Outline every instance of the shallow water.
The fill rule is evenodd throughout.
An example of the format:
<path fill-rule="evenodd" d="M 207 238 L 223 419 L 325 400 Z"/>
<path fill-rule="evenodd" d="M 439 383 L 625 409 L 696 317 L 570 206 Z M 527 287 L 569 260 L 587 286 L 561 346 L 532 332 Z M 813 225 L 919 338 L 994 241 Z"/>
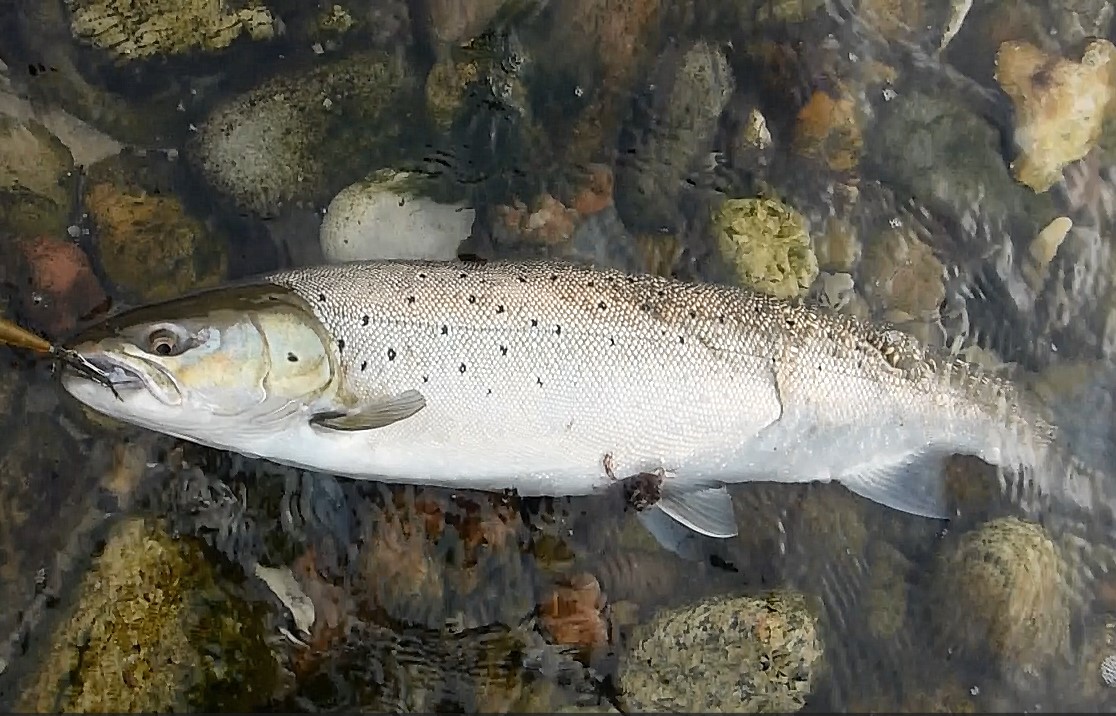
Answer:
<path fill-rule="evenodd" d="M 1095 497 L 1091 506 L 1027 501 L 978 460 L 956 459 L 946 470 L 959 518 L 942 523 L 892 512 L 831 485 L 734 486 L 740 538 L 697 541 L 695 561 L 666 552 L 645 532 L 623 496 L 535 499 L 346 481 L 216 452 L 92 416 L 68 400 L 46 366 L 0 347 L 0 708 L 73 710 L 518 711 L 682 704 L 713 710 L 1108 710 L 1116 706 L 1101 664 L 1116 653 L 1113 390 L 1113 130 L 1116 47 L 1093 44 L 1095 62 L 1079 64 L 1084 46 L 1112 35 L 1110 2 L 821 2 L 776 0 L 480 2 L 468 13 L 440 0 L 348 0 L 339 3 L 231 2 L 186 18 L 194 4 L 101 1 L 1 2 L 0 269 L 4 314 L 55 338 L 105 311 L 280 267 L 324 261 L 319 232 L 328 203 L 347 185 L 387 167 L 423 178 L 422 194 L 476 211 L 457 253 L 491 257 L 552 256 L 707 281 L 750 283 L 895 324 L 924 340 L 1018 372 L 1021 381 L 1045 375 Z M 797 214 L 805 245 L 759 226 L 748 265 L 734 263 L 711 219 L 727 199 L 774 198 Z M 760 599 L 723 622 L 711 615 L 647 666 L 632 655 L 649 634 L 678 636 L 657 619 L 744 596 Z M 817 628 L 786 614 L 771 592 L 805 598 Z M 725 666 L 710 653 L 746 655 Z"/>

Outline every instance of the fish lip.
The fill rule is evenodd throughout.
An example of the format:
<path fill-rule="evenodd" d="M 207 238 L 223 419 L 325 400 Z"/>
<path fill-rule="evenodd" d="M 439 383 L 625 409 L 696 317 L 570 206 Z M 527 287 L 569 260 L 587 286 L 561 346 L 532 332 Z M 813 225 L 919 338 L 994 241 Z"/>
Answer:
<path fill-rule="evenodd" d="M 168 390 L 152 377 L 149 371 L 157 371 L 163 379 L 177 391 L 177 384 L 163 367 L 153 362 L 129 355 L 124 356 L 103 352 L 81 353 L 82 358 L 102 373 L 116 392 L 140 390 L 145 389 L 153 395 L 165 401 L 175 402 L 181 395 L 168 395 Z M 101 383 L 93 376 L 71 369 L 72 374 L 96 383 Z"/>

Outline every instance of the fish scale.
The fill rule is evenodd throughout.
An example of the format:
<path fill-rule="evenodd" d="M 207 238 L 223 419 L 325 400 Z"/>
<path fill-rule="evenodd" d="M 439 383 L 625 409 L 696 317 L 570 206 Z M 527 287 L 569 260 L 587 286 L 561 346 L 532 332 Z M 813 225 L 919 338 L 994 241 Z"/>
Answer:
<path fill-rule="evenodd" d="M 310 268 L 275 274 L 268 279 L 306 298 L 320 322 L 344 345 L 338 352 L 350 394 L 360 400 L 417 389 L 427 398 L 427 407 L 415 416 L 379 430 L 369 440 L 400 457 L 391 475 L 419 480 L 490 487 L 514 483 L 523 493 L 587 492 L 604 484 L 603 457 L 610 454 L 617 475 L 664 468 L 695 479 L 752 476 L 792 481 L 836 477 L 873 465 L 872 453 L 892 459 L 938 443 L 996 458 L 993 444 L 1020 437 L 1008 428 L 1042 427 L 1038 415 L 1014 422 L 988 400 L 973 401 L 973 386 L 987 386 L 990 397 L 1016 398 L 1008 383 L 948 360 L 933 363 L 920 347 L 898 334 L 810 307 L 727 286 L 697 284 L 549 262 L 466 264 L 458 263 L 386 262 Z M 977 378 L 951 382 L 949 375 Z"/>
<path fill-rule="evenodd" d="M 274 275 L 267 279 L 306 298 L 318 319 L 342 346 L 337 352 L 349 394 L 360 400 L 417 389 L 427 398 L 427 407 L 410 419 L 381 429 L 368 439 L 384 444 L 405 442 L 408 454 L 426 448 L 445 451 L 446 459 L 410 460 L 416 478 L 436 479 L 439 467 L 453 484 L 515 479 L 522 492 L 532 490 L 519 482 L 528 473 L 540 491 L 551 491 L 555 480 L 579 482 L 574 491 L 585 492 L 605 484 L 604 457 L 610 454 L 616 474 L 691 466 L 702 452 L 705 462 L 715 463 L 726 438 L 733 440 L 771 422 L 780 411 L 770 372 L 754 369 L 773 352 L 770 331 L 740 335 L 740 312 L 751 308 L 732 301 L 732 292 L 716 286 L 680 284 L 656 277 L 638 278 L 558 264 L 488 264 L 480 266 L 413 262 L 339 266 L 340 273 L 308 268 Z"/>

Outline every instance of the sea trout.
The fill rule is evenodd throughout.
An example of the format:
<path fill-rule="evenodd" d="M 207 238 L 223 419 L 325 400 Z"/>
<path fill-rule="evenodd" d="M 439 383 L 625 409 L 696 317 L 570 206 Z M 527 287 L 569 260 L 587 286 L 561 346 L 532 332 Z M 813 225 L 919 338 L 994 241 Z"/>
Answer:
<path fill-rule="evenodd" d="M 607 489 L 616 479 L 640 474 L 660 477 L 655 503 L 640 515 L 662 527 L 663 515 L 703 535 L 728 538 L 738 532 L 726 484 L 748 481 L 838 481 L 857 494 L 913 515 L 947 518 L 941 461 L 952 454 L 968 454 L 1012 470 L 1041 464 L 1055 433 L 1041 408 L 1010 382 L 925 346 L 903 332 L 735 287 L 687 282 L 554 262 L 454 262 L 384 261 L 299 268 L 124 312 L 88 329 L 72 347 L 109 378 L 119 397 L 76 371 L 63 376 L 64 388 L 85 405 L 121 420 L 208 446 L 345 477 L 485 490 L 515 489 L 522 495 L 584 495 Z"/>

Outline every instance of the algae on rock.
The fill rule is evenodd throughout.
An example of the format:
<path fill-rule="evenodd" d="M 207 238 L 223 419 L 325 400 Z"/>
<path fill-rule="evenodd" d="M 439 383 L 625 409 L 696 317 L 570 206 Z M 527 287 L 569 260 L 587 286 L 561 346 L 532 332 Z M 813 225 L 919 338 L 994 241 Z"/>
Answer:
<path fill-rule="evenodd" d="M 793 298 L 807 291 L 819 272 L 818 264 L 804 218 L 794 210 L 776 200 L 755 198 L 728 199 L 713 212 L 712 228 L 719 250 L 741 284 L 779 298 Z"/>
<path fill-rule="evenodd" d="M 225 48 L 244 34 L 255 40 L 269 39 L 275 35 L 275 19 L 261 0 L 65 0 L 71 14 L 71 30 L 75 36 L 126 61 L 156 55 L 176 55 L 196 51 L 212 51 Z"/>
<path fill-rule="evenodd" d="M 1104 120 L 1111 104 L 1116 76 L 1116 46 L 1106 40 L 1095 40 L 1087 45 L 1078 62 L 1045 53 L 1040 48 L 1025 42 L 1004 42 L 996 54 L 996 79 L 1012 101 L 1016 116 L 1014 138 L 1020 155 L 1011 165 L 1014 177 L 1037 192 L 1044 192 L 1060 180 L 1065 166 L 1084 157 L 1096 143 L 1101 134 Z"/>
<path fill-rule="evenodd" d="M 156 301 L 174 297 L 195 289 L 218 285 L 225 277 L 228 261 L 228 248 L 225 242 L 198 219 L 189 215 L 180 200 L 174 194 L 150 192 L 144 184 L 142 168 L 126 156 L 109 158 L 91 168 L 85 194 L 85 204 L 96 230 L 96 244 L 101 266 L 110 282 L 143 301 Z"/>
<path fill-rule="evenodd" d="M 1042 526 L 1014 518 L 1003 518 L 988 523 L 959 537 L 939 556 L 934 582 L 933 607 L 936 627 L 945 647 L 955 649 L 972 658 L 989 657 L 1025 668 L 1040 666 L 1050 658 L 1064 653 L 1069 643 L 1070 607 L 1067 586 L 1064 582 L 1065 563 L 1056 546 Z"/>
<path fill-rule="evenodd" d="M 789 592 L 756 597 L 717 598 L 685 608 L 661 612 L 645 625 L 635 628 L 628 652 L 621 658 L 619 680 L 623 696 L 632 711 L 725 712 L 797 711 L 803 706 L 821 670 L 823 651 L 816 614 L 804 596 Z"/>
<path fill-rule="evenodd" d="M 265 641 L 260 611 L 232 598 L 215 583 L 214 570 L 199 549 L 190 543 L 173 540 L 159 528 L 136 518 L 118 524 L 81 585 L 71 612 L 54 633 L 48 652 L 16 705 L 18 711 L 106 712 L 213 710 L 249 711 L 268 702 L 277 684 L 279 665 Z"/>
<path fill-rule="evenodd" d="M 402 156 L 410 134 L 418 124 L 422 102 L 416 79 L 402 58 L 378 52 L 364 52 L 315 67 L 303 73 L 273 78 L 218 107 L 202 125 L 187 151 L 215 187 L 235 199 L 240 205 L 265 215 L 277 213 L 286 203 L 325 202 L 345 186 Z"/>

